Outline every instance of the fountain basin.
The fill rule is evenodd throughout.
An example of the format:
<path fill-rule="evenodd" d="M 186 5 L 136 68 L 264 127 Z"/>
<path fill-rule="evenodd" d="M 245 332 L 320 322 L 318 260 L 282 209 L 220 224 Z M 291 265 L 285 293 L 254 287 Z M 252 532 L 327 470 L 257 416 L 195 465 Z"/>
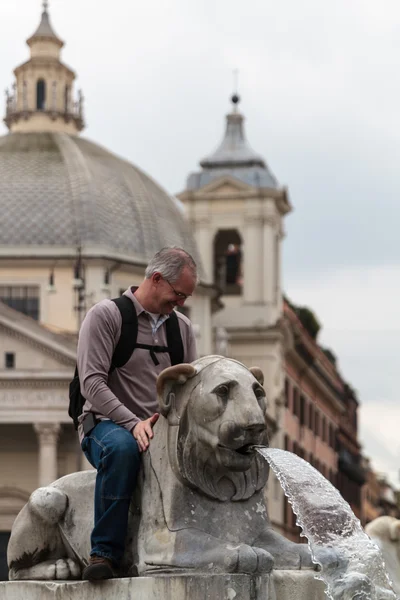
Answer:
<path fill-rule="evenodd" d="M 324 583 L 315 580 L 313 571 L 274 571 L 272 575 L 255 576 L 242 574 L 220 575 L 191 575 L 126 578 L 111 580 L 94 584 L 87 581 L 16 581 L 0 583 L 0 600 L 72 600 L 227 600 L 326 600 Z"/>

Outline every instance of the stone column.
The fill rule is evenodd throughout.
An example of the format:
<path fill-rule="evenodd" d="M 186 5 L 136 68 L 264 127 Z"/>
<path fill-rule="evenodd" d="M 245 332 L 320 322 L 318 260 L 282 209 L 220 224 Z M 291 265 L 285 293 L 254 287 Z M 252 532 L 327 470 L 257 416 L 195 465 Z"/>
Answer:
<path fill-rule="evenodd" d="M 284 231 L 282 225 L 282 221 L 280 221 L 277 234 L 276 241 L 276 250 L 277 254 L 276 259 L 276 285 L 277 305 L 277 309 L 279 314 L 281 314 L 283 308 L 282 289 L 282 244 L 284 236 Z"/>
<path fill-rule="evenodd" d="M 277 306 L 279 294 L 278 287 L 280 284 L 280 222 L 273 199 L 268 199 L 264 207 L 263 224 L 264 267 L 263 299 L 264 303 Z"/>
<path fill-rule="evenodd" d="M 243 248 L 243 290 L 244 302 L 247 304 L 260 304 L 262 301 L 262 290 L 263 272 L 265 269 L 263 251 L 263 237 L 262 220 L 259 214 L 245 214 Z"/>
<path fill-rule="evenodd" d="M 28 109 L 28 96 L 27 85 L 27 81 L 24 80 L 23 83 L 22 103 L 23 105 L 22 107 L 24 111 L 27 111 Z"/>
<path fill-rule="evenodd" d="M 214 276 L 214 267 L 213 260 L 214 262 L 213 249 L 213 235 L 212 235 L 210 219 L 206 215 L 202 216 L 197 216 L 193 222 L 195 237 L 199 250 L 203 267 L 206 275 L 206 281 L 210 283 L 213 282 Z"/>
<path fill-rule="evenodd" d="M 55 112 L 57 109 L 57 81 L 53 81 L 52 84 L 52 110 Z"/>
<path fill-rule="evenodd" d="M 275 237 L 274 224 L 272 220 L 269 219 L 264 222 L 263 235 L 264 255 L 265 259 L 264 270 L 264 284 L 263 297 L 265 303 L 272 304 L 274 301 L 275 275 L 275 265 L 276 261 L 275 250 Z"/>
<path fill-rule="evenodd" d="M 60 423 L 35 423 L 34 426 L 35 431 L 38 437 L 39 449 L 39 487 L 45 486 L 57 479 L 57 442 L 60 430 Z"/>

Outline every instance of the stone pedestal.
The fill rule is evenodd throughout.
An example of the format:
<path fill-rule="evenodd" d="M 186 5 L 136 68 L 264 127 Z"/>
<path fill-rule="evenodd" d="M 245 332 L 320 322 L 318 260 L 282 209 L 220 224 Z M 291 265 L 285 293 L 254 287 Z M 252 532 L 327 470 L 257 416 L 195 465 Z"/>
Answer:
<path fill-rule="evenodd" d="M 241 574 L 233 575 L 189 575 L 128 578 L 107 581 L 94 584 L 86 581 L 76 581 L 60 582 L 20 581 L 0 583 L 0 600 L 159 600 L 325 600 L 324 585 L 315 579 L 313 571 L 275 571 L 272 576 L 253 576 Z"/>

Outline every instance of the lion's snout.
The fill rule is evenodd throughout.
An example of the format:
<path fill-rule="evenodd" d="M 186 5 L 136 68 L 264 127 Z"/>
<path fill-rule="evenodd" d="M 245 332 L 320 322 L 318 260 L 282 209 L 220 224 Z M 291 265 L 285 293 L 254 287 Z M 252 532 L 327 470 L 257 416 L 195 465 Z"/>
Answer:
<path fill-rule="evenodd" d="M 246 446 L 262 444 L 266 442 L 266 427 L 264 422 L 253 422 L 245 425 L 241 425 L 231 420 L 222 422 L 219 429 L 219 440 L 220 444 L 233 450 L 238 450 Z"/>

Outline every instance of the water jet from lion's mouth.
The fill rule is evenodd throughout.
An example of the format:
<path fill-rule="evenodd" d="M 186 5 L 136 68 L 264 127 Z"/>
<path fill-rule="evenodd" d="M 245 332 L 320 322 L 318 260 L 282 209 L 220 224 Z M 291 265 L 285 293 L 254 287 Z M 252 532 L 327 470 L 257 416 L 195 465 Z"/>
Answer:
<path fill-rule="evenodd" d="M 302 528 L 301 536 L 307 538 L 313 561 L 321 570 L 314 576 L 324 581 L 327 587 L 326 593 L 330 600 L 338 600 L 344 597 L 360 600 L 400 600 L 393 590 L 392 584 L 386 570 L 380 550 L 364 532 L 360 522 L 336 488 L 311 465 L 293 453 L 279 449 L 273 449 L 260 445 L 252 445 L 247 448 L 247 452 L 257 452 L 266 459 L 280 482 L 296 517 L 296 524 Z"/>

